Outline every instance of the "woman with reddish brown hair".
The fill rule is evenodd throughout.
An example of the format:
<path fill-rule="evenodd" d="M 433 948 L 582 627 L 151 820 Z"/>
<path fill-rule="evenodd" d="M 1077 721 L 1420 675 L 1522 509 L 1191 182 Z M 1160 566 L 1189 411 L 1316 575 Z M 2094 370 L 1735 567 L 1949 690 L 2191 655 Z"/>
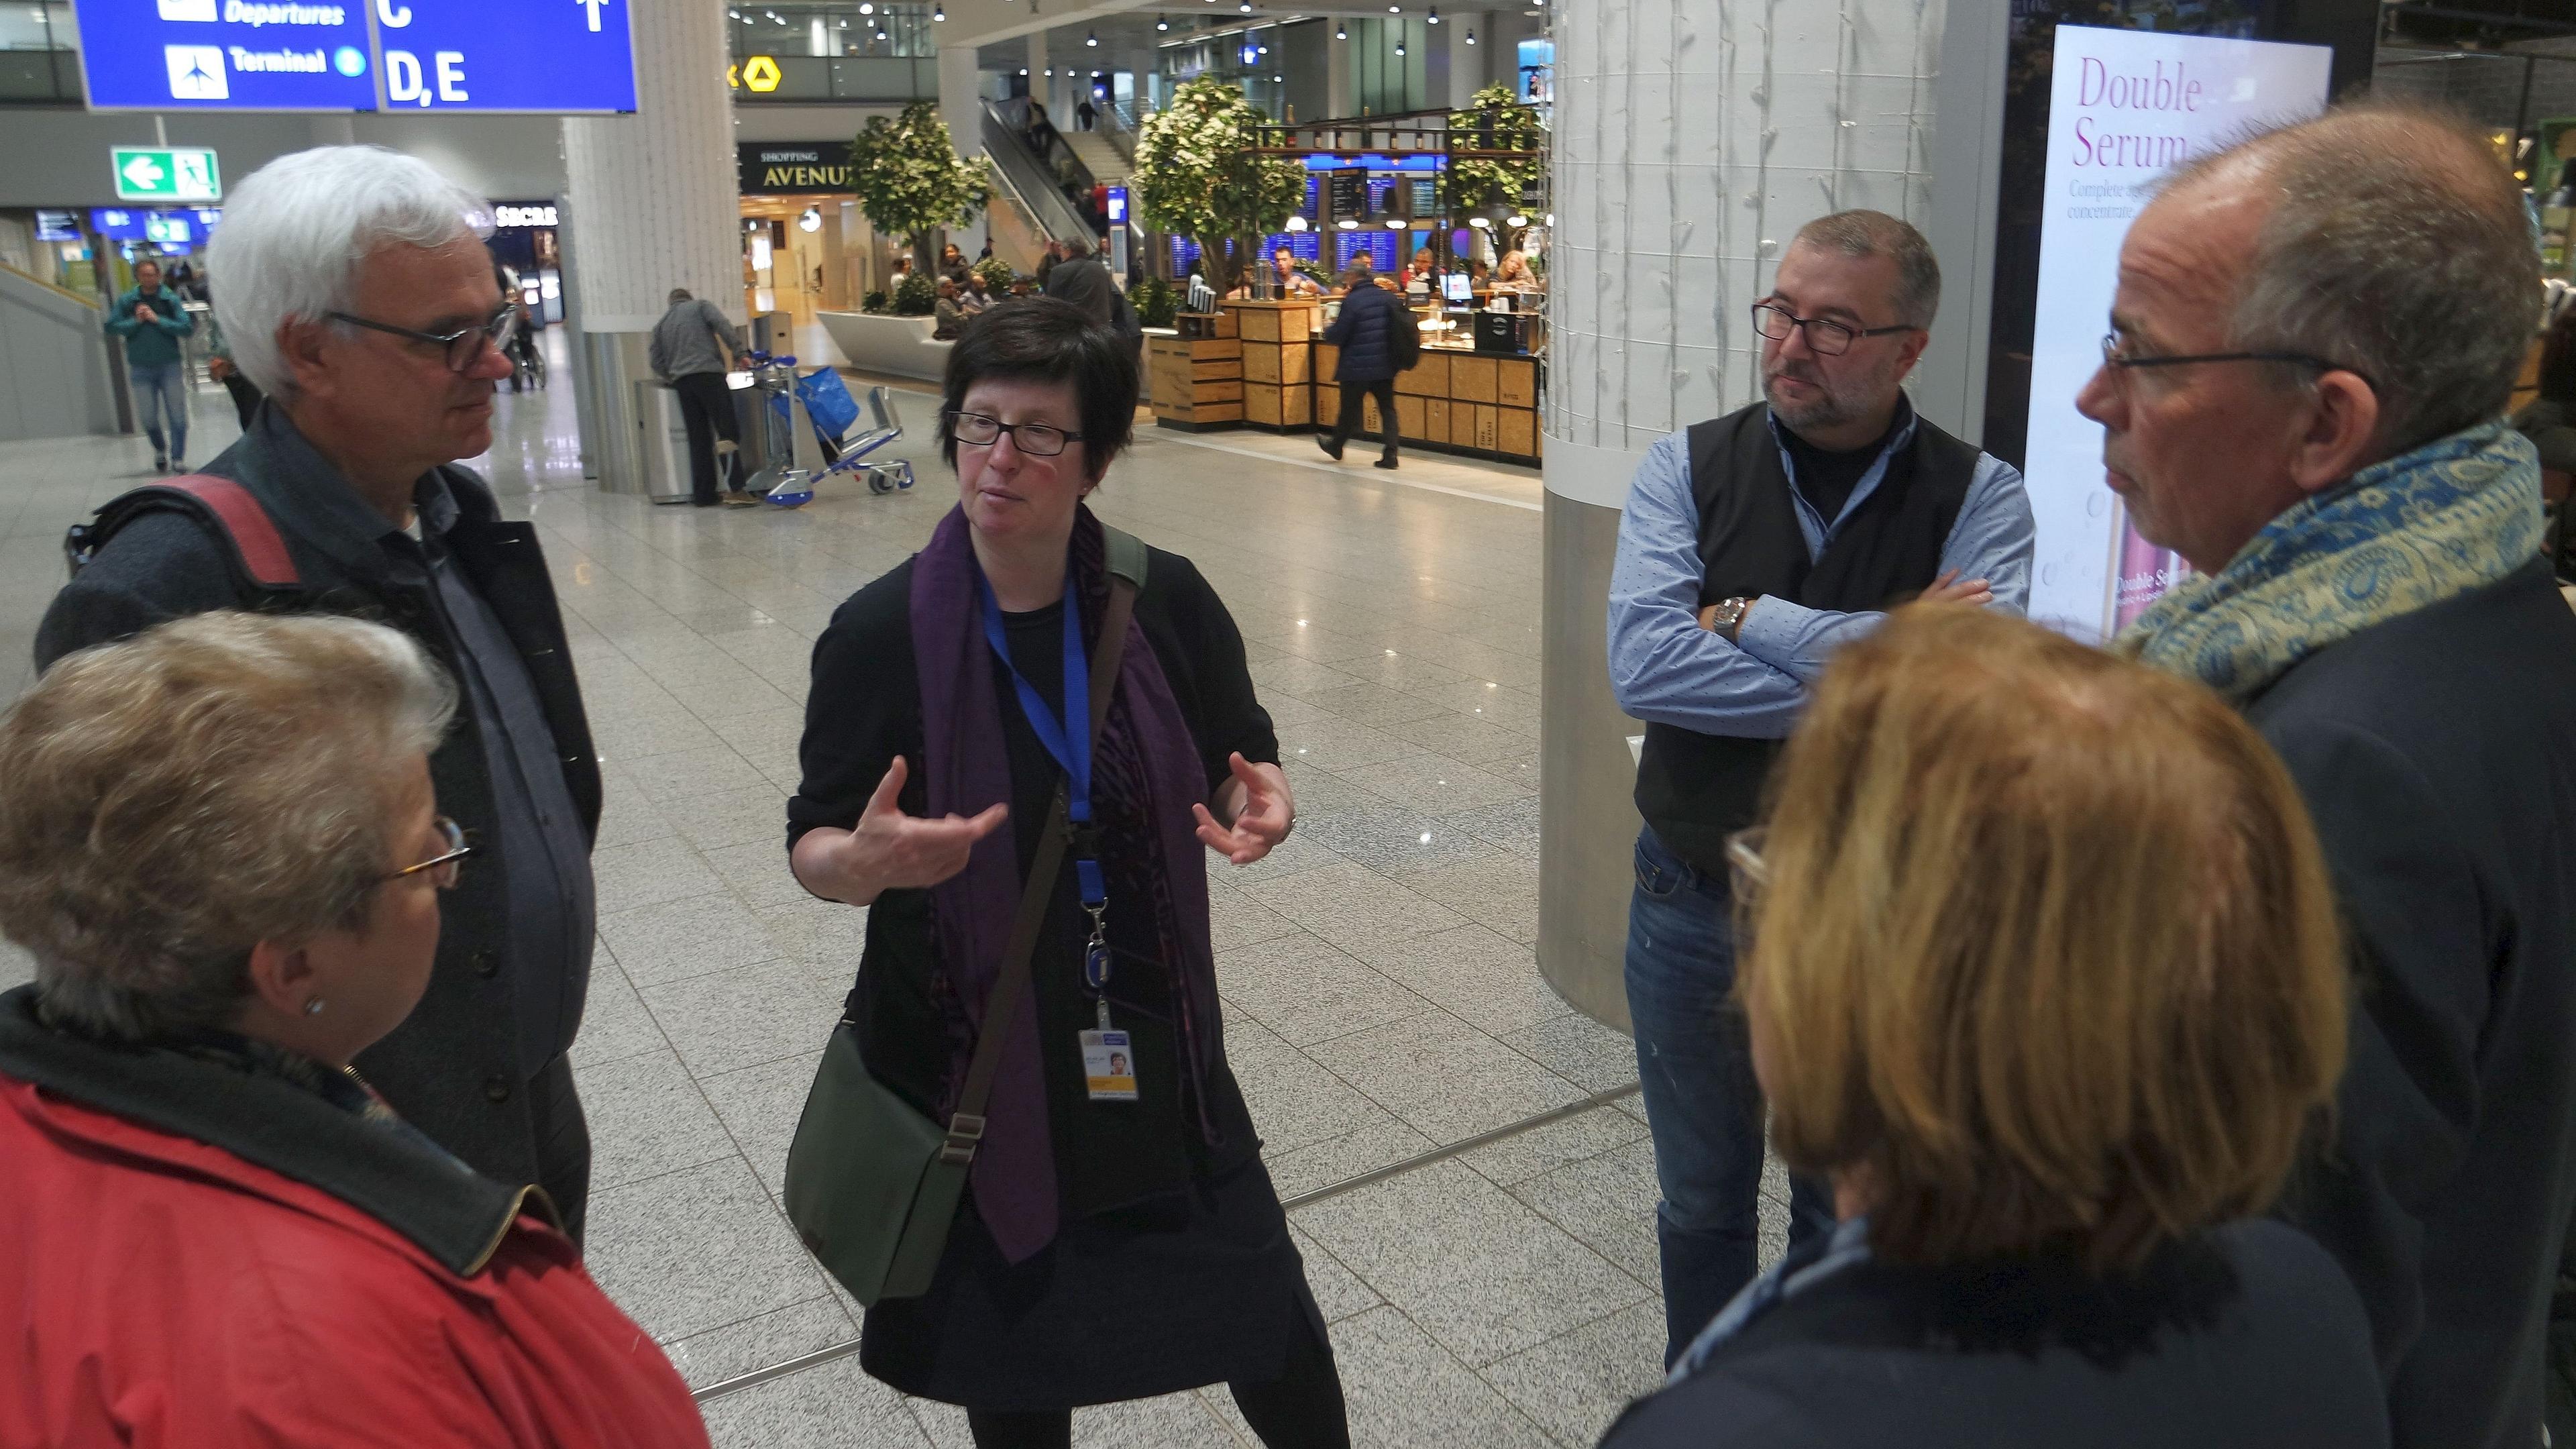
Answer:
<path fill-rule="evenodd" d="M 2345 1058 L 2346 974 L 2322 851 L 2286 770 L 2246 723 L 2210 691 L 1987 611 L 1914 606 L 1839 655 L 1782 758 L 1765 827 L 1730 842 L 1749 947 L 1738 987 L 1777 1152 L 1791 1170 L 1831 1182 L 1838 1228 L 1755 1279 L 1680 1356 L 1666 1389 L 1632 1408 L 1605 1441 L 1618 1449 L 1744 1446 L 2249 1446 L 2363 1449 L 2389 1440 L 2361 1303 L 2331 1258 L 2292 1228 L 2263 1219 L 2330 1098 Z"/>

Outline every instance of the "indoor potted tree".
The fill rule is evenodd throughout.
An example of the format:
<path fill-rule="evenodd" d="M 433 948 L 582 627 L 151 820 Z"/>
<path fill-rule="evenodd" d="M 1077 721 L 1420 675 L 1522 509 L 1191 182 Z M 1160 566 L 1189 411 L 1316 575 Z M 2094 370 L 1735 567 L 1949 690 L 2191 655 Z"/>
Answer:
<path fill-rule="evenodd" d="M 1305 170 L 1293 159 L 1255 153 L 1262 140 L 1255 128 L 1269 119 L 1235 85 L 1212 76 L 1179 85 L 1165 109 L 1145 118 L 1139 127 L 1132 181 L 1134 205 L 1141 220 L 1153 230 L 1191 237 L 1200 248 L 1203 273 L 1221 296 L 1230 289 L 1258 234 L 1279 228 L 1304 199 Z"/>

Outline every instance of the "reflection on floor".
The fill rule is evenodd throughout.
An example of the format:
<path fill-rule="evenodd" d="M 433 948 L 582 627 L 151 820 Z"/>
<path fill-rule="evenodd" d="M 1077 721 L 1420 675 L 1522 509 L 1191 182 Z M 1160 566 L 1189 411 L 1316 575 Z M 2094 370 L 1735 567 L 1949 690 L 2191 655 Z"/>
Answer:
<path fill-rule="evenodd" d="M 1214 921 L 1232 1053 L 1283 1195 L 1343 1182 L 1634 1081 L 1629 1043 L 1568 1010 L 1536 973 L 1539 522 L 1532 474 L 1417 455 L 1396 476 L 1324 461 L 1307 438 L 1182 438 L 1148 429 L 1097 498 L 1104 517 L 1195 560 L 1240 622 L 1298 794 L 1300 830 L 1273 858 L 1246 870 L 1211 862 Z M 784 869 L 781 802 L 792 785 L 810 642 L 839 600 L 918 548 L 953 498 L 915 405 L 917 490 L 879 498 L 836 479 L 804 510 L 691 510 L 600 492 L 580 479 L 567 369 L 549 393 L 502 397 L 500 441 L 481 463 L 511 513 L 538 524 L 563 601 L 609 784 L 597 865 L 602 950 L 575 1059 L 596 1142 L 591 1271 L 703 1389 L 852 1339 L 856 1312 L 802 1252 L 776 1207 L 781 1168 L 802 1095 L 856 963 L 863 913 L 809 899 Z M 1633 1097 L 1330 1196 L 1292 1214 L 1365 1445 L 1581 1446 L 1657 1374 L 1663 1326 L 1655 1272 L 1654 1179 L 1641 1113 Z M 145 474 L 140 439 L 74 439 L 0 447 L 0 692 L 24 688 L 31 629 L 60 578 L 61 529 Z M 719 1445 L 966 1445 L 962 1413 L 894 1396 L 844 1358 L 711 1399 L 706 1413 Z M 1127 1448 L 1253 1444 L 1222 1388 L 1078 1415 L 1078 1442 Z M 196 457 L 211 457 L 234 432 L 220 393 L 198 394 Z M 15 956 L 0 958 L 0 984 L 27 974 Z M 1777 1250 L 1778 1184 L 1764 1205 Z"/>

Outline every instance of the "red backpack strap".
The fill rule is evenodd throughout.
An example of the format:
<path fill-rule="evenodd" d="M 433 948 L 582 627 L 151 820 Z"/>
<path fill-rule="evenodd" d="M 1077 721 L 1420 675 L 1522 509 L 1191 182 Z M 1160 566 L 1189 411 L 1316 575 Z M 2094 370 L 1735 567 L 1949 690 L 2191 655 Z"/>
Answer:
<path fill-rule="evenodd" d="M 300 574 L 283 539 L 263 505 L 237 481 L 208 474 L 192 474 L 169 479 L 159 485 L 197 498 L 224 528 L 252 579 L 266 589 L 285 590 L 301 586 Z"/>

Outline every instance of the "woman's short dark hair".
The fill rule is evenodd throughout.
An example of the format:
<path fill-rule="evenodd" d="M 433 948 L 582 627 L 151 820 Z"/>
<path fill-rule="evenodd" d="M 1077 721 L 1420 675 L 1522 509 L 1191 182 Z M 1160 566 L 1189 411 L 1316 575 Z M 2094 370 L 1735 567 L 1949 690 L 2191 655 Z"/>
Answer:
<path fill-rule="evenodd" d="M 942 459 L 954 470 L 958 444 L 946 419 L 962 408 L 967 392 L 978 382 L 999 379 L 1072 384 L 1090 475 L 1096 480 L 1132 440 L 1139 365 L 1130 339 L 1113 328 L 1094 324 L 1082 310 L 1062 298 L 1034 297 L 998 305 L 971 320 L 953 346 L 944 375 L 940 443 Z"/>

